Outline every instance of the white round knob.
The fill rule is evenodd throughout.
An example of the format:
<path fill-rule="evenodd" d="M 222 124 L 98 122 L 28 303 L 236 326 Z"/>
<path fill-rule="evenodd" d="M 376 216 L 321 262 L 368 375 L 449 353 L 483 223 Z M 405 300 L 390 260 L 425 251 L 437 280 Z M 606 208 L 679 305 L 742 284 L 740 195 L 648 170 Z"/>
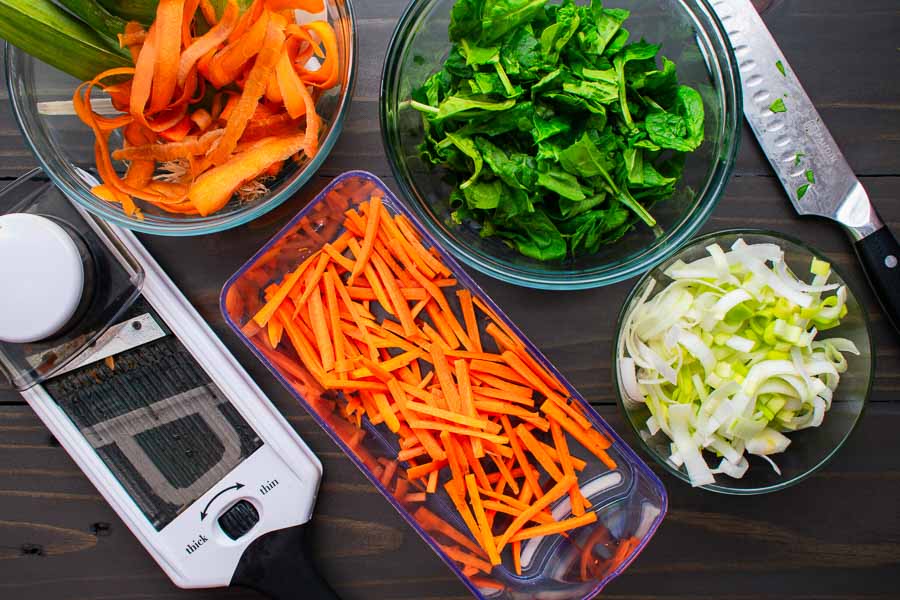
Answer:
<path fill-rule="evenodd" d="M 45 217 L 21 212 L 0 216 L 0 290 L 0 341 L 15 343 L 30 343 L 49 337 L 60 330 L 73 316 L 81 301 L 84 285 L 84 267 L 79 249 L 69 234 L 60 225 Z"/>

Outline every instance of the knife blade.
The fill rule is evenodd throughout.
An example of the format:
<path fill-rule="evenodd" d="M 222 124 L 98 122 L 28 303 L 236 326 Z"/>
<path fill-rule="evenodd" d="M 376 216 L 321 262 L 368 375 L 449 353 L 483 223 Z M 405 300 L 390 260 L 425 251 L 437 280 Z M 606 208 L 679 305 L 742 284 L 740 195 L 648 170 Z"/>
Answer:
<path fill-rule="evenodd" d="M 868 279 L 891 324 L 900 332 L 900 244 L 882 221 L 861 184 L 760 16 L 750 0 L 712 0 L 711 4 L 728 35 L 739 65 L 745 117 L 799 215 L 814 215 L 830 219 L 842 225 L 850 237 Z"/>

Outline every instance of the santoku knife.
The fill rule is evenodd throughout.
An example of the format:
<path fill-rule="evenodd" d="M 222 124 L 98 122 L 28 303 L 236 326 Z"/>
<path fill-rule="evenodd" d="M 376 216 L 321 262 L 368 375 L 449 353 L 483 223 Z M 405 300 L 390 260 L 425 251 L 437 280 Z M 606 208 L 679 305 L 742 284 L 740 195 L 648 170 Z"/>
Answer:
<path fill-rule="evenodd" d="M 711 0 L 711 4 L 728 34 L 739 65 L 744 102 L 744 113 L 761 146 L 798 213 L 824 217 L 841 223 L 850 236 L 861 264 L 887 316 L 896 329 L 900 332 L 900 245 L 872 206 L 867 193 L 850 167 L 769 31 L 750 0 Z"/>

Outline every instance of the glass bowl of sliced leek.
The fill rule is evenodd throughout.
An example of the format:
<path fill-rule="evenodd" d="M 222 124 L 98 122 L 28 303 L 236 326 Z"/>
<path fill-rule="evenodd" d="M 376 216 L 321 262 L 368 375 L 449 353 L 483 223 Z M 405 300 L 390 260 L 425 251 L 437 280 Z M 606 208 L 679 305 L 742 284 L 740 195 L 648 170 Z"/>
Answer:
<path fill-rule="evenodd" d="M 827 463 L 849 438 L 864 410 L 874 373 L 874 355 L 867 313 L 844 276 L 825 255 L 801 241 L 776 232 L 746 229 L 722 231 L 698 237 L 641 278 L 629 295 L 620 314 L 614 350 L 615 384 L 618 402 L 646 452 L 675 477 L 696 487 L 725 494 L 750 495 L 782 490 L 806 478 Z"/>

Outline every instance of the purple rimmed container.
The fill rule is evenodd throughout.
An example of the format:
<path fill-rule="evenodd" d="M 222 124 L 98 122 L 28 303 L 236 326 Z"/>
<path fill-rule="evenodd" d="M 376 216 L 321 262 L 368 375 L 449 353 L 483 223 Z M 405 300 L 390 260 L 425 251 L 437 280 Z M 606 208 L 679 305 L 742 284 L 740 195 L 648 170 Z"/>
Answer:
<path fill-rule="evenodd" d="M 656 531 L 666 511 L 667 499 L 663 484 L 465 272 L 379 179 L 368 172 L 352 171 L 339 176 L 315 198 L 226 282 L 220 298 L 221 311 L 229 325 L 432 549 L 477 597 L 503 600 L 592 598 L 633 561 Z M 309 372 L 294 365 L 300 363 L 290 350 L 271 350 L 247 323 L 261 304 L 263 290 L 328 242 L 335 240 L 343 231 L 344 212 L 369 199 L 374 190 L 381 192 L 387 212 L 404 215 L 413 224 L 426 247 L 435 249 L 458 283 L 455 289 L 465 288 L 481 299 L 510 327 L 530 354 L 566 387 L 570 394 L 582 407 L 594 427 L 614 442 L 608 452 L 618 465 L 612 472 L 570 437 L 571 452 L 588 464 L 578 475 L 582 491 L 598 515 L 598 522 L 570 532 L 568 539 L 558 535 L 522 541 L 522 576 L 516 575 L 507 552 L 502 565 L 494 568 L 490 575 L 466 576 L 442 548 L 438 540 L 424 529 L 414 515 L 420 504 L 405 505 L 381 484 L 373 470 L 380 459 L 395 460 L 398 449 L 396 438 L 384 425 L 374 426 L 363 418 L 364 436 L 337 411 L 335 393 L 323 390 Z M 596 559 L 611 558 L 616 543 L 633 537 L 632 549 L 611 569 L 597 571 L 582 564 L 583 549 L 589 547 Z M 443 491 L 429 495 L 425 507 L 461 531 L 467 529 Z M 551 507 L 556 520 L 571 514 L 567 496 Z M 456 301 L 455 293 L 447 293 L 448 300 Z"/>

